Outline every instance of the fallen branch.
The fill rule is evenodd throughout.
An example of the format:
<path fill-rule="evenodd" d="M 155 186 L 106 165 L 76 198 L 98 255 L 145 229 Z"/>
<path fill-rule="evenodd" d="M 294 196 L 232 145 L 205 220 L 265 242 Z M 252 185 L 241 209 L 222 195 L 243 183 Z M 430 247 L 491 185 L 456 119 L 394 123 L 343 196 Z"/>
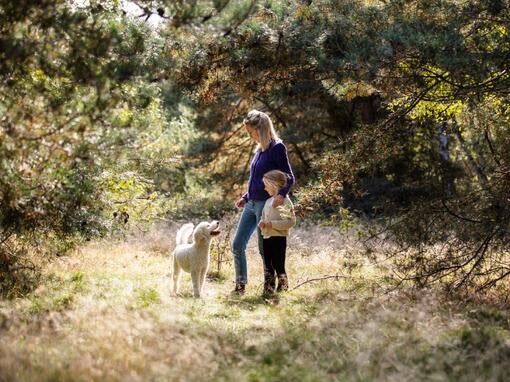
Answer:
<path fill-rule="evenodd" d="M 328 279 L 339 279 L 343 278 L 346 279 L 350 278 L 349 276 L 341 275 L 327 275 L 316 278 L 308 279 L 298 284 L 291 289 L 292 290 L 294 290 L 301 286 L 311 282 L 320 281 Z"/>

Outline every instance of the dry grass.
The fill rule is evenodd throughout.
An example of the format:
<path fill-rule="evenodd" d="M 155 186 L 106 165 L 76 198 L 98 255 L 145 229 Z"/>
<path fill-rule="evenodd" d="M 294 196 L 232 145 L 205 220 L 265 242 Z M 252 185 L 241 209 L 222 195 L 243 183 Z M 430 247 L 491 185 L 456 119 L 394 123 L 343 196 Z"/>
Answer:
<path fill-rule="evenodd" d="M 45 269 L 44 282 L 35 292 L 25 298 L 0 302 L 0 381 L 88 381 L 93 380 L 164 381 L 229 380 L 244 381 L 266 381 L 383 380 L 394 381 L 429 380 L 507 380 L 510 358 L 509 333 L 510 321 L 508 312 L 488 306 L 446 301 L 431 290 L 414 293 L 403 291 L 383 295 L 376 286 L 382 283 L 383 275 L 360 258 L 355 240 L 331 228 L 303 226 L 294 230 L 289 241 L 288 272 L 293 285 L 320 275 L 340 273 L 349 277 L 308 283 L 278 298 L 267 302 L 260 297 L 262 277 L 260 260 L 252 240 L 249 249 L 250 284 L 245 298 L 229 297 L 233 277 L 231 263 L 222 263 L 222 276 L 208 281 L 205 297 L 201 300 L 193 300 L 189 275 L 182 280 L 184 297 L 170 297 L 170 261 L 169 254 L 177 224 L 145 235 L 114 243 L 94 243 L 67 257 L 60 258 Z"/>

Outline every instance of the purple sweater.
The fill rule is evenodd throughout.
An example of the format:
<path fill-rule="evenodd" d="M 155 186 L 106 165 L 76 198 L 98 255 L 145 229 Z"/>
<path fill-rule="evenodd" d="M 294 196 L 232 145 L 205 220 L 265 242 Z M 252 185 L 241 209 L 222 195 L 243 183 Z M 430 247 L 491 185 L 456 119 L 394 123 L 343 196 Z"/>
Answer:
<path fill-rule="evenodd" d="M 286 186 L 279 191 L 279 195 L 286 196 L 295 179 L 291 168 L 287 154 L 287 149 L 281 140 L 272 141 L 267 150 L 261 151 L 259 148 L 256 152 L 251 163 L 248 191 L 242 197 L 246 200 L 264 201 L 270 198 L 270 195 L 264 190 L 263 175 L 270 170 L 281 170 L 289 175 L 289 179 Z"/>

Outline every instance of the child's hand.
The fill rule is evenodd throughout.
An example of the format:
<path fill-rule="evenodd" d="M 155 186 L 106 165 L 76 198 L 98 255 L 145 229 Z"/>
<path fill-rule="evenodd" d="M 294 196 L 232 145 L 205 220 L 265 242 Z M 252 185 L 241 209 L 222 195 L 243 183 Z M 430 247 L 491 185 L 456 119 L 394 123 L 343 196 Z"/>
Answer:
<path fill-rule="evenodd" d="M 266 228 L 272 228 L 272 223 L 269 221 L 260 221 L 259 226 L 261 229 Z"/>

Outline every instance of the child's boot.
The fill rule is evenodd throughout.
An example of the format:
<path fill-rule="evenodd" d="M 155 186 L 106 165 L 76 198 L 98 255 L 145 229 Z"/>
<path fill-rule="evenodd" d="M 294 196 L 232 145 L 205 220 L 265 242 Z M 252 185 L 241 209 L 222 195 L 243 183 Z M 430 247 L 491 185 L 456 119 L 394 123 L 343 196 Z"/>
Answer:
<path fill-rule="evenodd" d="M 265 272 L 264 275 L 264 282 L 263 295 L 269 295 L 273 294 L 275 290 L 276 282 L 274 274 L 268 273 L 270 272 Z"/>
<path fill-rule="evenodd" d="M 276 291 L 279 292 L 288 291 L 288 287 L 289 288 L 287 275 L 284 273 L 278 275 L 278 285 Z"/>

